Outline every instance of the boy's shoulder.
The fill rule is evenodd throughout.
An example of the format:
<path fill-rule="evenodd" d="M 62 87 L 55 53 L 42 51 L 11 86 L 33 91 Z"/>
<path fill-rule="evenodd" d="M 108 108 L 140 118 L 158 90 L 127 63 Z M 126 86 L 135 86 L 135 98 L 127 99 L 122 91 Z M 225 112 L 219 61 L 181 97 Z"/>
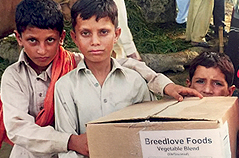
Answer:
<path fill-rule="evenodd" d="M 126 67 L 121 66 L 122 71 L 128 75 L 133 75 L 137 77 L 140 77 L 140 74 L 136 71 Z"/>
<path fill-rule="evenodd" d="M 27 60 L 26 62 L 26 53 L 25 55 L 23 48 L 20 52 L 18 59 L 18 60 L 11 64 L 5 69 L 4 73 L 16 73 L 16 75 L 22 71 L 22 70 L 26 70 L 25 66 L 26 67 Z"/>
<path fill-rule="evenodd" d="M 114 62 L 117 68 L 119 68 L 126 77 L 131 79 L 134 80 L 132 79 L 144 80 L 142 76 L 136 71 L 132 69 L 125 67 L 121 65 L 120 64 L 117 60 L 114 59 Z"/>
<path fill-rule="evenodd" d="M 7 74 L 11 73 L 18 74 L 20 72 L 21 68 L 21 62 L 17 61 L 17 62 L 11 64 L 5 69 L 3 74 L 9 73 Z"/>
<path fill-rule="evenodd" d="M 29 82 L 28 83 L 29 79 L 29 75 L 27 75 L 26 68 L 24 68 L 24 64 L 18 61 L 19 62 L 16 62 L 8 66 L 4 71 L 1 77 L 1 84 L 7 84 L 12 83 L 10 84 L 20 83 L 21 87 L 22 86 L 26 83 L 27 85 Z"/>
<path fill-rule="evenodd" d="M 59 78 L 56 83 L 56 86 L 68 84 L 73 83 L 74 86 L 74 83 L 76 76 L 77 69 L 76 68 L 72 70 Z"/>
<path fill-rule="evenodd" d="M 126 77 L 126 79 L 127 79 L 131 82 L 138 82 L 136 83 L 140 84 L 144 83 L 142 84 L 146 83 L 144 79 L 137 71 L 124 67 L 122 67 L 123 70 Z"/>

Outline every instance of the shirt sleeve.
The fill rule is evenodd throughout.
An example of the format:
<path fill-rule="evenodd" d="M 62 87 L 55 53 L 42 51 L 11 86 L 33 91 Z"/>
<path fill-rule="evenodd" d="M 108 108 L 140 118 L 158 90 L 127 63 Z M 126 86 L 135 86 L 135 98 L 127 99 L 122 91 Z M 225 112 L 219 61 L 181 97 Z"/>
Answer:
<path fill-rule="evenodd" d="M 164 89 L 169 83 L 173 83 L 170 79 L 163 74 L 161 73 L 157 73 L 155 72 L 151 69 L 143 62 L 141 62 L 137 60 L 129 58 L 125 58 L 121 59 L 117 59 L 117 61 L 123 66 L 132 69 L 136 71 L 148 82 L 148 86 L 149 90 L 153 92 L 155 94 L 162 96 L 164 95 Z"/>
<path fill-rule="evenodd" d="M 66 79 L 64 76 L 63 78 L 56 82 L 54 95 L 55 103 L 55 128 L 57 131 L 64 132 L 77 135 L 80 134 L 79 130 L 79 126 L 77 114 L 77 110 L 75 107 L 74 100 L 70 91 L 71 87 L 71 85 L 69 81 L 71 79 Z M 82 155 L 75 153 L 77 152 L 71 151 L 66 152 L 68 153 L 61 153 L 57 155 L 61 158 L 75 158 L 82 157 Z"/>
<path fill-rule="evenodd" d="M 35 155 L 39 155 L 50 154 L 58 152 L 67 152 L 67 146 L 70 134 L 62 133 L 57 131 L 51 126 L 39 127 L 35 122 L 35 118 L 28 113 L 29 103 L 29 99 L 34 96 L 32 94 L 28 94 L 27 87 L 24 87 L 23 83 L 20 82 L 26 78 L 21 79 L 17 74 L 19 73 L 10 69 L 5 72 L 2 77 L 1 84 L 1 97 L 3 104 L 3 108 L 4 124 L 9 138 L 13 143 L 23 147 Z"/>
<path fill-rule="evenodd" d="M 152 93 L 150 91 L 144 80 L 143 81 L 142 77 L 140 77 L 140 81 L 135 82 L 138 84 L 139 84 L 141 80 L 141 82 L 140 89 L 138 92 L 138 96 L 135 98 L 142 98 L 142 100 L 140 102 L 152 101 L 157 100 L 156 96 Z M 138 103 L 137 101 L 136 103 Z"/>

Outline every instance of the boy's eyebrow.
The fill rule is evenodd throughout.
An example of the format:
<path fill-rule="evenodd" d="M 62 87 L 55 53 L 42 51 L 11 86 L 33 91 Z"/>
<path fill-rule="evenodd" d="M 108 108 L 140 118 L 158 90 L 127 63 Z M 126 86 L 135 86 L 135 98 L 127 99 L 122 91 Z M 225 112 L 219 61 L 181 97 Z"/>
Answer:
<path fill-rule="evenodd" d="M 214 79 L 211 80 L 215 81 L 224 82 L 222 80 Z"/>
<path fill-rule="evenodd" d="M 83 27 L 78 27 L 78 30 L 82 31 L 82 30 L 86 31 L 90 31 L 91 29 Z M 102 28 L 97 28 L 97 30 L 110 30 L 110 28 L 106 27 L 100 27 Z M 77 31 L 77 28 L 76 29 Z"/>
<path fill-rule="evenodd" d="M 195 77 L 195 79 L 196 79 L 199 80 L 197 79 L 206 80 L 206 78 L 200 77 Z M 223 82 L 222 80 L 216 79 L 211 79 L 212 81 L 216 81 Z"/>
<path fill-rule="evenodd" d="M 86 28 L 77 28 L 75 29 L 81 32 L 82 31 L 86 31 L 90 32 L 90 29 Z"/>
<path fill-rule="evenodd" d="M 206 78 L 200 77 L 195 77 L 195 79 L 204 79 Z"/>

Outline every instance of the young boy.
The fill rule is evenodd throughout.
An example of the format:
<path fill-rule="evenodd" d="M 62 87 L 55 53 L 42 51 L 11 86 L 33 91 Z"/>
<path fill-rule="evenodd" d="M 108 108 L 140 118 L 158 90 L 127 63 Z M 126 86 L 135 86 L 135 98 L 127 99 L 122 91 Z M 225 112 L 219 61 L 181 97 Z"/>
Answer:
<path fill-rule="evenodd" d="M 20 54 L 18 62 L 14 63 L 6 69 L 2 77 L 1 84 L 1 97 L 3 105 L 3 112 L 4 116 L 0 112 L 0 131 L 0 143 L 6 138 L 3 124 L 2 122 L 4 117 L 4 123 L 9 139 L 15 144 L 12 150 L 11 157 L 50 157 L 54 154 L 60 152 L 66 152 L 69 150 L 80 152 L 80 148 L 78 148 L 78 141 L 82 136 L 68 134 L 55 131 L 53 127 L 54 120 L 53 92 L 55 83 L 60 77 L 74 68 L 81 58 L 79 54 L 73 54 L 65 50 L 61 46 L 63 42 L 65 34 L 63 30 L 63 16 L 57 4 L 50 0 L 24 0 L 17 6 L 16 13 L 16 19 L 17 31 L 15 31 L 16 37 L 19 44 L 23 49 Z M 149 81 L 149 85 L 155 93 L 167 94 L 174 97 L 180 101 L 183 99 L 182 94 L 192 94 L 201 97 L 199 93 L 192 89 L 173 84 L 168 78 L 161 74 L 157 74 L 147 67 L 141 62 L 132 59 L 130 60 L 124 59 L 124 64 L 139 70 L 144 78 Z"/>
<path fill-rule="evenodd" d="M 235 89 L 235 87 L 233 84 L 234 72 L 234 68 L 232 63 L 228 56 L 223 53 L 209 52 L 203 52 L 194 59 L 191 64 L 189 70 L 189 79 L 187 79 L 187 86 L 196 90 L 201 93 L 204 97 L 211 96 L 232 96 L 233 93 Z"/>
<path fill-rule="evenodd" d="M 81 155 L 89 156 L 88 152 L 86 134 L 85 124 L 90 121 L 98 118 L 133 104 L 148 101 L 155 100 L 151 97 L 146 83 L 138 73 L 132 70 L 120 66 L 118 62 L 111 57 L 112 50 L 120 35 L 121 30 L 118 26 L 118 13 L 116 3 L 112 0 L 81 0 L 74 4 L 71 10 L 73 31 L 71 31 L 71 36 L 74 42 L 84 56 L 84 59 L 78 64 L 77 68 L 67 74 L 57 81 L 55 88 L 55 126 L 58 131 L 74 134 L 84 135 L 86 137 L 81 141 L 82 149 Z M 60 153 L 59 155 L 63 157 L 78 157 L 76 152 Z"/>
<path fill-rule="evenodd" d="M 17 30 L 15 32 L 18 43 L 24 48 L 21 52 L 19 59 L 19 61 L 8 67 L 2 76 L 1 89 L 1 97 L 3 105 L 4 123 L 9 139 L 15 144 L 12 150 L 10 157 L 51 157 L 54 153 L 61 152 L 65 152 L 72 148 L 71 144 L 72 140 L 70 134 L 57 132 L 51 125 L 54 123 L 53 94 L 54 84 L 57 79 L 74 68 L 76 64 L 74 55 L 64 50 L 61 46 L 65 37 L 65 33 L 63 30 L 63 17 L 56 3 L 50 0 L 24 0 L 17 6 L 16 15 L 16 20 Z"/>

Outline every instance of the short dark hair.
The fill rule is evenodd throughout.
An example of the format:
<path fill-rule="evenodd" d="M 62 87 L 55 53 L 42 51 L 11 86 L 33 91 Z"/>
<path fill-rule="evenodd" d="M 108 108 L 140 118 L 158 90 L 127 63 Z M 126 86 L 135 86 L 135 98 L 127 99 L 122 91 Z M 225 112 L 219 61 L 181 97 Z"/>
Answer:
<path fill-rule="evenodd" d="M 93 16 L 96 16 L 96 21 L 100 20 L 100 19 L 105 17 L 109 17 L 113 24 L 117 29 L 118 25 L 118 10 L 116 5 L 114 1 L 112 0 L 79 0 L 75 2 L 71 9 L 72 27 L 74 31 L 74 29 L 76 25 L 76 20 L 79 14 L 83 20 L 85 20 L 89 19 Z"/>
<path fill-rule="evenodd" d="M 20 35 L 23 32 L 28 28 L 26 27 L 36 27 L 42 29 L 56 29 L 60 34 L 61 35 L 63 31 L 64 23 L 63 15 L 61 11 L 60 7 L 57 3 L 52 0 L 23 0 L 17 5 L 15 17 L 15 21 L 17 30 Z"/>
<path fill-rule="evenodd" d="M 234 67 L 230 59 L 227 55 L 223 53 L 213 52 L 204 52 L 200 54 L 191 62 L 189 69 L 189 80 L 192 81 L 193 76 L 198 65 L 203 66 L 207 68 L 213 67 L 215 68 L 219 68 L 224 75 L 225 75 L 225 79 L 228 84 L 228 86 L 232 86 L 233 85 L 234 73 Z"/>

